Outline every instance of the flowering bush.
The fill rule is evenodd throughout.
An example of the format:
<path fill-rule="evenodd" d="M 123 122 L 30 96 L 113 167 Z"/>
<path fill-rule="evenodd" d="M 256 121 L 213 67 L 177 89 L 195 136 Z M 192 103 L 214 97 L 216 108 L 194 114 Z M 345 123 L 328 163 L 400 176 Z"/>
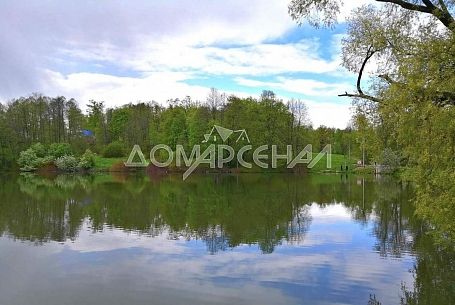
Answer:
<path fill-rule="evenodd" d="M 26 150 L 21 152 L 17 162 L 19 164 L 21 171 L 33 171 L 42 166 L 52 163 L 54 159 L 50 156 L 46 156 L 43 150 L 44 146 L 38 143 Z"/>
<path fill-rule="evenodd" d="M 78 166 L 80 169 L 85 169 L 85 170 L 93 168 L 95 165 L 95 155 L 91 150 L 87 149 L 83 155 L 82 155 L 80 160 Z"/>
<path fill-rule="evenodd" d="M 79 164 L 78 159 L 71 155 L 64 155 L 66 156 L 59 157 L 55 162 L 55 164 L 59 170 L 70 172 L 73 172 L 78 170 L 78 166 Z"/>

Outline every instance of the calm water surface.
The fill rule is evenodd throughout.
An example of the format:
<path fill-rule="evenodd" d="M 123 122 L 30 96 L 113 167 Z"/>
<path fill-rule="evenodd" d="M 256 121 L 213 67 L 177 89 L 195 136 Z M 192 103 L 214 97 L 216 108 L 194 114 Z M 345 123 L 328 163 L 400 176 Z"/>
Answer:
<path fill-rule="evenodd" d="M 28 175 L 0 177 L 0 305 L 167 304 L 380 304 L 455 304 L 454 254 L 435 245 L 424 224 L 414 216 L 411 188 L 389 179 L 366 179 L 342 176 L 243 175 L 239 176 L 195 176 L 184 182 L 177 176 L 162 177 L 101 175 L 44 177 Z"/>

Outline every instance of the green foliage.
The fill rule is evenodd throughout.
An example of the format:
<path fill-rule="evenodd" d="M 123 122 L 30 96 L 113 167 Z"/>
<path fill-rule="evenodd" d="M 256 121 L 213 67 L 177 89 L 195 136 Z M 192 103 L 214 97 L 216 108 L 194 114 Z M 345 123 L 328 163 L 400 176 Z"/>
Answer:
<path fill-rule="evenodd" d="M 43 144 L 39 143 L 34 143 L 30 148 L 36 155 L 38 158 L 42 158 L 48 155 L 48 151 L 46 147 Z"/>
<path fill-rule="evenodd" d="M 49 147 L 47 154 L 48 152 L 48 154 L 56 159 L 63 156 L 72 154 L 72 149 L 70 144 L 66 143 L 52 143 Z"/>
<path fill-rule="evenodd" d="M 79 163 L 76 157 L 70 155 L 66 155 L 61 157 L 60 157 L 55 161 L 55 165 L 56 165 L 58 169 L 67 172 L 73 172 L 77 171 L 79 167 Z"/>
<path fill-rule="evenodd" d="M 119 139 L 123 138 L 127 129 L 128 122 L 130 118 L 130 112 L 128 108 L 123 107 L 116 109 L 109 109 L 107 112 L 108 124 L 108 128 L 111 136 L 114 141 L 121 140 Z"/>
<path fill-rule="evenodd" d="M 180 106 L 169 108 L 163 115 L 163 128 L 162 128 L 164 144 L 174 147 L 178 144 L 183 145 L 187 143 L 187 123 L 186 118 L 185 107 Z"/>
<path fill-rule="evenodd" d="M 17 162 L 20 167 L 21 171 L 33 171 L 45 165 L 47 165 L 53 162 L 54 158 L 50 156 L 46 156 L 40 157 L 38 156 L 36 148 L 38 148 L 38 153 L 42 147 L 40 146 L 42 145 L 35 145 L 30 148 L 26 150 L 21 152 Z"/>
<path fill-rule="evenodd" d="M 78 169 L 89 169 L 94 167 L 95 163 L 95 156 L 89 149 L 84 153 L 79 160 L 71 154 L 71 148 L 69 144 L 65 143 L 57 143 L 51 144 L 49 149 L 47 151 L 44 145 L 37 143 L 26 150 L 21 152 L 17 162 L 20 167 L 21 171 L 34 171 L 44 166 L 54 164 L 56 165 L 58 169 L 65 171 L 75 171 Z"/>
<path fill-rule="evenodd" d="M 26 150 L 21 152 L 17 162 L 20 167 L 21 171 L 32 171 L 37 169 L 39 162 L 38 163 L 39 158 L 37 157 L 36 152 L 32 149 L 30 148 Z"/>
<path fill-rule="evenodd" d="M 40 143 L 35 143 L 31 147 L 24 151 L 20 152 L 17 162 L 20 167 L 21 171 L 33 171 L 41 167 L 49 164 L 53 162 L 54 158 L 48 155 L 46 147 Z"/>
<path fill-rule="evenodd" d="M 381 165 L 386 166 L 390 171 L 395 172 L 400 167 L 401 161 L 401 157 L 399 153 L 394 151 L 390 148 L 387 148 L 383 150 L 381 155 L 380 160 Z"/>
<path fill-rule="evenodd" d="M 107 158 L 96 155 L 95 158 L 95 168 L 105 170 L 110 168 L 115 164 L 126 161 L 122 158 Z"/>
<path fill-rule="evenodd" d="M 95 156 L 96 156 L 91 150 L 87 149 L 83 155 L 82 155 L 78 164 L 78 168 L 86 170 L 91 169 L 95 167 Z"/>
<path fill-rule="evenodd" d="M 107 158 L 116 158 L 125 156 L 125 148 L 123 143 L 121 142 L 112 142 L 106 146 L 103 152 L 103 156 Z"/>
<path fill-rule="evenodd" d="M 339 0 L 292 0 L 289 5 L 289 11 L 292 18 L 297 21 L 301 24 L 306 20 L 312 25 L 316 27 L 325 26 L 332 27 L 337 21 L 337 16 L 340 11 L 340 8 L 343 4 L 343 2 Z"/>
<path fill-rule="evenodd" d="M 9 167 L 14 163 L 16 155 L 15 152 L 15 148 L 17 145 L 16 140 L 17 142 L 17 137 L 13 136 L 13 131 L 7 124 L 5 117 L 4 109 L 2 104 L 0 104 L 0 169 Z"/>
<path fill-rule="evenodd" d="M 315 151 L 328 144 L 332 144 L 333 153 L 347 156 L 352 151 L 352 156 L 359 152 L 358 145 L 353 139 L 354 133 L 349 129 L 345 130 L 323 127 L 314 130 L 309 123 L 306 106 L 301 100 L 292 100 L 287 103 L 277 98 L 273 92 L 265 90 L 259 98 L 240 98 L 233 96 L 227 98 L 213 89 L 209 95 L 205 104 L 194 103 L 190 98 L 170 101 L 170 107 L 164 108 L 154 103 L 127 104 L 121 107 L 105 110 L 102 102 L 90 101 L 87 117 L 82 114 L 75 101 L 62 98 L 54 99 L 41 96 L 34 96 L 17 100 L 2 111 L 10 115 L 0 115 L 0 122 L 10 125 L 21 122 L 19 114 L 24 112 L 27 117 L 26 122 L 31 122 L 37 109 L 49 109 L 63 107 L 65 125 L 58 127 L 50 138 L 46 133 L 40 134 L 40 125 L 34 126 L 33 133 L 45 143 L 50 143 L 48 150 L 45 145 L 37 144 L 34 149 L 37 158 L 49 157 L 47 163 L 65 155 L 78 156 L 88 148 L 106 158 L 123 158 L 135 144 L 139 144 L 144 152 L 150 151 L 151 147 L 158 144 L 166 144 L 175 149 L 175 145 L 182 145 L 187 149 L 197 144 L 202 144 L 203 149 L 205 144 L 201 142 L 214 125 L 219 125 L 236 131 L 245 129 L 254 148 L 264 144 L 277 145 L 279 151 L 286 151 L 286 145 L 292 145 L 295 152 L 299 151 L 309 144 L 313 144 Z M 39 167 L 43 160 L 25 162 L 25 157 L 20 160 L 24 169 L 33 170 Z M 231 137 L 224 143 L 232 146 L 236 152 L 248 142 L 237 142 L 237 138 Z M 20 150 L 11 143 L 1 148 L 6 153 L 10 151 Z M 18 140 L 22 143 L 29 141 L 26 134 L 19 133 Z M 62 132 L 65 141 L 56 142 L 49 140 L 56 137 Z M 83 136 L 82 129 L 94 131 L 94 136 Z M 252 161 L 252 150 L 244 155 L 246 161 Z M 26 125 L 17 125 L 18 132 L 29 127 L 30 123 Z M 237 163 L 233 161 L 227 166 L 237 167 Z M 83 161 L 84 167 L 90 167 L 90 162 Z M 14 117 L 15 121 L 8 121 L 8 117 Z M 0 140 L 9 141 L 7 137 Z M 161 151 L 164 157 L 168 156 Z"/>
<path fill-rule="evenodd" d="M 408 168 L 404 175 L 413 181 L 418 187 L 416 199 L 417 213 L 426 218 L 436 230 L 442 240 L 455 240 L 454 213 L 453 198 L 455 198 L 455 105 L 455 36 L 454 1 L 400 1 L 384 0 L 389 4 L 380 6 L 367 5 L 355 9 L 348 19 L 347 34 L 342 43 L 343 66 L 353 72 L 359 73 L 356 92 L 344 95 L 354 98 L 357 108 L 357 114 L 354 120 L 354 126 L 357 143 L 366 159 L 377 160 L 395 169 L 402 162 Z M 340 0 L 292 0 L 289 7 L 291 16 L 298 21 L 305 19 L 314 25 L 332 25 L 339 10 Z M 362 87 L 362 74 L 372 60 L 376 65 L 376 78 L 372 77 L 371 87 L 367 90 Z M 427 18 L 421 18 L 425 13 Z"/>
<path fill-rule="evenodd" d="M 89 130 L 93 131 L 95 138 L 95 144 L 99 150 L 102 146 L 106 144 L 107 140 L 107 133 L 108 135 L 106 117 L 104 109 L 104 102 L 98 102 L 90 99 L 88 106 L 87 104 L 88 109 L 87 126 Z"/>

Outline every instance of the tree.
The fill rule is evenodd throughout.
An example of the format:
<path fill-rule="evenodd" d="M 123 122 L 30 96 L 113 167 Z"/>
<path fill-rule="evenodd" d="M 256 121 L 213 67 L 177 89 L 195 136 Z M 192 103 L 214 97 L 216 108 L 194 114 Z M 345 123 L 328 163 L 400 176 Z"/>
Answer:
<path fill-rule="evenodd" d="M 70 143 L 74 141 L 79 138 L 80 138 L 81 132 L 83 128 L 84 122 L 84 116 L 82 112 L 78 106 L 76 100 L 72 99 L 67 101 L 66 110 L 66 118 L 68 122 L 68 128 L 67 133 L 68 139 Z"/>
<path fill-rule="evenodd" d="M 427 0 L 408 2 L 401 0 L 377 0 L 375 1 L 389 4 L 379 9 L 373 6 L 363 6 L 354 11 L 348 22 L 348 38 L 343 40 L 343 65 L 349 70 L 358 73 L 357 92 L 340 94 L 342 96 L 362 99 L 377 103 L 382 101 L 381 97 L 366 93 L 362 88 L 361 82 L 367 64 L 372 60 L 384 64 L 378 70 L 377 76 L 388 85 L 395 84 L 407 85 L 398 79 L 393 77 L 395 66 L 406 57 L 412 56 L 420 53 L 417 42 L 421 39 L 427 40 L 439 34 L 435 21 L 440 21 L 449 32 L 455 33 L 455 22 L 451 12 L 455 6 L 455 0 L 443 0 L 433 1 Z M 293 0 L 289 5 L 289 10 L 292 17 L 300 23 L 306 20 L 316 26 L 322 25 L 329 26 L 334 25 L 342 0 Z M 455 93 L 448 91 L 440 90 L 435 97 L 435 103 L 441 106 L 448 104 L 455 105 Z M 416 29 L 415 25 L 421 23 L 419 19 L 421 14 L 428 14 L 433 18 Z"/>
<path fill-rule="evenodd" d="M 206 100 L 206 104 L 209 109 L 211 113 L 212 119 L 215 120 L 217 119 L 216 115 L 219 110 L 223 107 L 224 107 L 226 100 L 225 94 L 221 94 L 216 88 L 211 88 Z"/>
<path fill-rule="evenodd" d="M 9 127 L 7 123 L 6 116 L 5 108 L 0 102 L 0 169 L 9 166 L 13 161 L 15 156 L 14 152 L 15 152 L 16 143 L 13 131 Z"/>
<path fill-rule="evenodd" d="M 290 136 L 289 134 L 289 143 L 292 143 L 294 151 L 297 151 L 302 149 L 301 145 L 303 145 L 305 141 L 305 137 L 304 136 L 306 128 L 311 125 L 308 112 L 308 108 L 306 104 L 302 100 L 298 99 L 292 99 L 288 101 L 287 107 L 291 115 L 289 123 Z"/>
<path fill-rule="evenodd" d="M 343 0 L 292 0 L 288 6 L 291 17 L 300 23 L 306 20 L 311 24 L 317 27 L 320 26 L 333 26 L 337 21 L 337 16 L 340 12 L 340 8 L 343 4 Z M 408 0 L 376 0 L 376 2 L 387 3 L 394 6 L 398 6 L 405 10 L 427 14 L 438 20 L 446 27 L 452 31 L 455 31 L 455 21 L 451 11 L 455 5 L 455 1 L 451 0 Z"/>
<path fill-rule="evenodd" d="M 358 118 L 363 118 L 357 129 L 363 131 L 359 134 L 361 139 L 368 139 L 368 135 L 375 135 L 374 143 L 383 142 L 378 145 L 385 149 L 393 146 L 406 163 L 407 169 L 405 177 L 414 181 L 417 187 L 416 205 L 418 213 L 432 222 L 443 239 L 455 239 L 453 199 L 455 192 L 455 128 L 454 124 L 455 118 L 455 25 L 454 18 L 455 0 L 377 0 L 382 6 L 364 6 L 354 10 L 348 19 L 347 36 L 343 41 L 342 55 L 344 67 L 358 74 L 356 92 L 339 94 L 353 99 L 357 106 Z M 333 26 L 340 9 L 341 0 L 292 0 L 289 6 L 291 16 L 298 21 L 309 20 L 311 24 L 318 26 Z M 372 85 L 366 90 L 362 84 L 364 75 L 373 59 L 377 67 L 370 79 Z M 365 148 L 371 149 L 370 144 L 366 144 Z"/>
<path fill-rule="evenodd" d="M 96 138 L 96 142 L 98 146 L 98 149 L 101 149 L 101 146 L 107 144 L 108 140 L 108 136 L 106 120 L 104 110 L 104 102 L 98 102 L 91 99 L 87 105 L 88 111 L 87 124 L 88 128 L 94 132 Z"/>

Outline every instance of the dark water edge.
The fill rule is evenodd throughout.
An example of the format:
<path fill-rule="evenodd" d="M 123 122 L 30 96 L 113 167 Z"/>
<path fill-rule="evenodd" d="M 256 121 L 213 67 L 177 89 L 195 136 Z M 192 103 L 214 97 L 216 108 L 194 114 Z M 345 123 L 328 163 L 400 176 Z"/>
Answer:
<path fill-rule="evenodd" d="M 414 215 L 413 188 L 388 177 L 374 179 L 342 175 L 308 175 L 300 176 L 285 174 L 195 175 L 183 182 L 180 175 L 159 176 L 119 173 L 90 175 L 53 175 L 46 177 L 27 174 L 0 176 L 0 291 L 0 304 L 299 304 L 405 304 L 455 304 L 454 252 L 435 244 L 429 232 L 431 228 Z"/>

